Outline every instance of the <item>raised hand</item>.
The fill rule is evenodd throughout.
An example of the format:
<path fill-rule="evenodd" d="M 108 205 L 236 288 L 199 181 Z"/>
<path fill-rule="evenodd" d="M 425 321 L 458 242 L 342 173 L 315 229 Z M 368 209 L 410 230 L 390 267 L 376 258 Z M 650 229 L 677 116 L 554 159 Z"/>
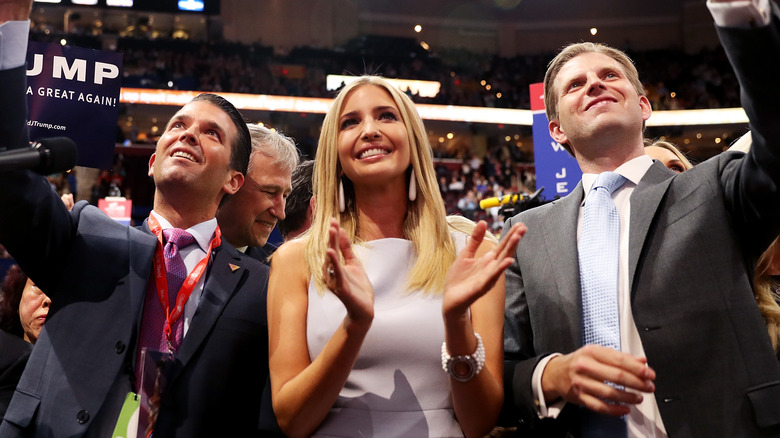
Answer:
<path fill-rule="evenodd" d="M 355 255 L 348 237 L 345 231 L 341 229 L 336 219 L 331 219 L 329 230 L 329 246 L 326 252 L 326 259 L 323 269 L 323 280 L 330 290 L 340 299 L 347 309 L 348 317 L 354 321 L 369 322 L 373 320 L 374 310 L 374 299 L 373 288 L 360 261 Z M 344 264 L 341 263 L 341 255 L 344 259 Z"/>
<path fill-rule="evenodd" d="M 1 24 L 7 21 L 15 21 L 28 19 L 30 15 L 32 4 L 32 0 L 0 0 L 0 24 Z"/>
<path fill-rule="evenodd" d="M 518 243 L 527 230 L 524 224 L 520 223 L 514 225 L 497 246 L 481 256 L 477 257 L 477 251 L 485 236 L 487 225 L 485 221 L 479 221 L 468 240 L 465 247 L 460 253 L 449 270 L 445 280 L 445 284 L 443 304 L 443 313 L 452 315 L 465 314 L 473 303 L 490 290 L 503 273 L 505 269 L 511 265 Z"/>
<path fill-rule="evenodd" d="M 73 194 L 69 193 L 61 195 L 61 199 L 64 204 L 68 210 L 72 209 L 74 205 L 74 199 Z"/>

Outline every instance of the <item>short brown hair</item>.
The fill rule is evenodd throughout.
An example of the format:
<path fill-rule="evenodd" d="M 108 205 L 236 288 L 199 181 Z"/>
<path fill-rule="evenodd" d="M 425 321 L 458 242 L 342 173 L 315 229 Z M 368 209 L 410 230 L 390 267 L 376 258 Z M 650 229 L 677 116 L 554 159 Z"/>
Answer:
<path fill-rule="evenodd" d="M 586 53 L 598 53 L 606 55 L 612 58 L 622 65 L 627 78 L 636 90 L 638 95 L 645 95 L 644 88 L 639 79 L 638 72 L 632 60 L 623 52 L 617 49 L 601 44 L 589 42 L 571 44 L 566 47 L 548 64 L 548 68 L 544 80 L 544 98 L 546 110 L 546 114 L 549 120 L 553 120 L 558 118 L 558 103 L 557 92 L 554 88 L 554 82 L 561 69 L 567 62 L 580 55 Z"/>

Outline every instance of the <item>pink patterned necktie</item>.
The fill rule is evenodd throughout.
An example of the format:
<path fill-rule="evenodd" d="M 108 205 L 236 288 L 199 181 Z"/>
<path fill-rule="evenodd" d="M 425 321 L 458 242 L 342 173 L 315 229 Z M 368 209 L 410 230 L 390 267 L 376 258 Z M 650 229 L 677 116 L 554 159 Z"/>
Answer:
<path fill-rule="evenodd" d="M 138 351 L 139 362 L 141 349 L 145 347 L 149 350 L 167 352 L 169 349 L 168 340 L 164 332 L 166 321 L 165 311 L 161 305 L 156 286 L 154 276 L 152 276 L 146 291 L 143 310 Z M 181 229 L 171 228 L 163 230 L 165 242 L 163 250 L 163 260 L 165 268 L 168 290 L 168 305 L 172 310 L 175 305 L 178 293 L 187 276 L 187 270 L 179 250 L 195 243 L 194 237 L 189 233 Z M 181 344 L 183 334 L 183 315 L 172 326 L 171 347 L 175 352 Z M 140 366 L 136 366 L 138 381 L 140 383 Z"/>
<path fill-rule="evenodd" d="M 181 229 L 175 228 L 163 230 L 166 243 L 163 251 L 169 297 L 169 309 L 173 309 L 176 305 L 176 300 L 179 292 L 187 276 L 187 269 L 179 250 L 195 243 L 194 237 L 189 233 Z M 183 333 L 183 315 L 172 325 L 172 338 L 171 342 L 174 350 L 178 349 L 182 339 Z"/>

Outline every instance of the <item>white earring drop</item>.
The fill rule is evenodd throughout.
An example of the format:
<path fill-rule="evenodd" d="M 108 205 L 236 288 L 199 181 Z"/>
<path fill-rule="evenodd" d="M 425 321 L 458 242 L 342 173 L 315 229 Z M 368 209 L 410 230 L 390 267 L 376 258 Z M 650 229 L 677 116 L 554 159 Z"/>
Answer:
<path fill-rule="evenodd" d="M 339 179 L 338 198 L 338 208 L 340 213 L 343 213 L 345 210 L 345 197 L 344 193 L 343 182 L 341 178 Z"/>
<path fill-rule="evenodd" d="M 413 168 L 411 174 L 410 178 L 409 187 L 408 197 L 410 201 L 415 201 L 416 199 L 417 194 L 416 181 L 414 169 Z"/>

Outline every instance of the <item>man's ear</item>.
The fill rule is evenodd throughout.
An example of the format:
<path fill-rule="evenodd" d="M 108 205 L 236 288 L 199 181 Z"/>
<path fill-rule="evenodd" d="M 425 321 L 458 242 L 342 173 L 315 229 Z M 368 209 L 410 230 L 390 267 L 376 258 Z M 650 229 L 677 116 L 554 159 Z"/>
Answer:
<path fill-rule="evenodd" d="M 558 143 L 562 145 L 568 143 L 568 139 L 566 135 L 563 131 L 558 120 L 553 120 L 549 122 L 548 127 L 551 137 Z"/>
<path fill-rule="evenodd" d="M 156 155 L 156 153 L 153 153 L 150 158 L 149 161 L 148 176 L 153 177 L 153 166 L 155 161 Z"/>
<path fill-rule="evenodd" d="M 650 117 L 652 112 L 652 106 L 649 100 L 646 96 L 639 96 L 639 102 L 643 117 L 643 121 L 647 121 Z"/>
<path fill-rule="evenodd" d="M 230 169 L 228 179 L 223 186 L 223 191 L 227 194 L 232 195 L 236 193 L 244 183 L 244 175 L 240 172 L 236 170 Z"/>

